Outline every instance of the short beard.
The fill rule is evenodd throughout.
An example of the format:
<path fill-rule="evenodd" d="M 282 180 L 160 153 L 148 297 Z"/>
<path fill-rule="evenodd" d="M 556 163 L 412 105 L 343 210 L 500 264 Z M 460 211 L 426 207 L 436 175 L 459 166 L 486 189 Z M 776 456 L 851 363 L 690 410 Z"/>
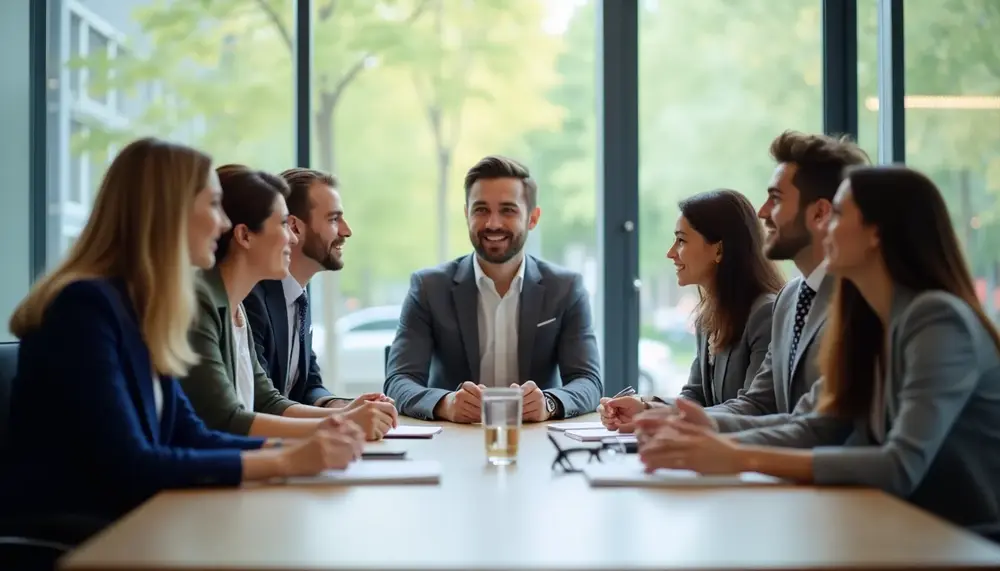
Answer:
<path fill-rule="evenodd" d="M 509 261 L 518 255 L 523 249 L 526 239 L 526 234 L 517 234 L 509 233 L 510 245 L 505 251 L 498 255 L 493 255 L 489 254 L 484 245 L 483 232 L 477 234 L 470 232 L 470 238 L 473 244 L 475 251 L 480 258 L 490 263 L 497 264 L 503 264 Z"/>
<path fill-rule="evenodd" d="M 768 259 L 777 261 L 792 260 L 805 248 L 811 245 L 812 239 L 805 224 L 804 212 L 800 212 L 798 216 L 784 227 L 776 230 L 778 234 L 777 240 L 764 248 L 764 254 Z"/>
<path fill-rule="evenodd" d="M 308 258 L 316 262 L 327 271 L 338 271 L 344 268 L 344 261 L 335 257 L 332 251 L 333 247 L 343 242 L 341 239 L 335 240 L 327 249 L 319 236 L 311 230 L 307 229 L 306 233 L 303 239 L 302 253 Z"/>

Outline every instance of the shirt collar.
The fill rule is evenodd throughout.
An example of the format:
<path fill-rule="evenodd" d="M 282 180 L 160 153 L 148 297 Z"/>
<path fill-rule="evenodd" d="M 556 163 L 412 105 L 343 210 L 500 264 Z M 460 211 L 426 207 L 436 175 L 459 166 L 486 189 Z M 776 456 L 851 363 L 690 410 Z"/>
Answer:
<path fill-rule="evenodd" d="M 305 290 L 290 273 L 289 275 L 281 280 L 282 287 L 286 303 L 286 306 L 290 307 L 294 305 Z"/>
<path fill-rule="evenodd" d="M 477 286 L 482 283 L 484 278 L 492 284 L 492 279 L 485 274 L 480 264 L 479 257 L 475 253 L 472 255 L 473 261 L 474 274 Z M 523 258 L 517 272 L 511 284 L 511 289 L 519 293 L 521 290 L 526 267 L 525 258 Z"/>
<path fill-rule="evenodd" d="M 818 291 L 827 273 L 827 262 L 825 258 L 805 280 L 806 285 L 811 288 L 814 292 Z"/>

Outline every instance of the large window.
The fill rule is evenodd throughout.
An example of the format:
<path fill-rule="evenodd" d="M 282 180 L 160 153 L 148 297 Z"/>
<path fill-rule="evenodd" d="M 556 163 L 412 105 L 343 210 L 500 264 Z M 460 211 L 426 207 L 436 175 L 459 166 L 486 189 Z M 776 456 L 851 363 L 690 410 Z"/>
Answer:
<path fill-rule="evenodd" d="M 336 392 L 351 394 L 382 387 L 384 347 L 394 339 L 395 323 L 413 271 L 472 252 L 463 212 L 465 171 L 485 155 L 499 153 L 524 161 L 539 182 L 540 223 L 528 240 L 527 251 L 582 273 L 593 300 L 601 277 L 597 256 L 596 195 L 595 12 L 597 2 L 574 0 L 435 0 L 431 1 L 346 3 L 331 11 L 321 2 L 314 3 L 313 111 L 313 164 L 338 175 L 347 217 L 354 232 L 345 249 L 345 267 L 341 272 L 320 274 L 313 282 L 314 346 L 322 362 L 325 383 Z"/>
<path fill-rule="evenodd" d="M 772 138 L 787 128 L 815 132 L 822 130 L 821 4 L 814 0 L 744 0 L 736 3 L 724 0 L 663 0 L 641 2 L 640 29 L 640 191 L 641 329 L 639 353 L 640 392 L 674 396 L 687 379 L 695 348 L 690 316 L 698 295 L 693 287 L 678 288 L 672 263 L 664 257 L 672 243 L 679 199 L 715 188 L 729 188 L 744 193 L 757 208 L 762 204 L 773 166 L 767 151 Z"/>
<path fill-rule="evenodd" d="M 1000 189 L 1000 53 L 997 48 L 1000 35 L 1000 3 L 995 0 L 946 0 L 935 2 L 905 1 L 904 19 L 906 72 L 905 99 L 906 163 L 930 176 L 943 192 L 985 308 L 995 321 L 1000 316 L 1000 202 L 996 199 Z"/>
<path fill-rule="evenodd" d="M 274 12 L 261 10 L 256 2 L 202 2 L 195 0 L 68 0 L 50 3 L 49 49 L 58 65 L 48 69 L 49 100 L 58 103 L 49 109 L 47 260 L 50 267 L 59 261 L 84 225 L 107 163 L 125 142 L 141 136 L 154 135 L 193 145 L 211 153 L 218 164 L 240 162 L 275 171 L 291 165 L 293 135 L 291 54 L 285 38 L 273 23 L 291 21 L 293 2 L 265 4 L 280 6 Z"/>
<path fill-rule="evenodd" d="M 678 199 L 720 186 L 739 190 L 759 207 L 772 169 L 767 145 L 782 129 L 823 130 L 821 1 L 809 0 L 372 0 L 368 2 L 311 2 L 312 70 L 304 77 L 296 77 L 295 0 L 64 0 L 49 3 L 47 206 L 44 210 L 46 263 L 53 266 L 76 238 L 89 213 L 102 172 L 123 143 L 141 135 L 157 135 L 202 147 L 220 163 L 237 162 L 276 172 L 295 164 L 294 135 L 308 133 L 312 166 L 336 173 L 354 236 L 348 243 L 343 271 L 318 275 L 312 285 L 315 346 L 329 387 L 346 396 L 381 386 L 385 346 L 391 342 L 411 272 L 471 252 L 463 211 L 462 174 L 483 155 L 501 153 L 525 161 L 539 182 L 542 219 L 528 241 L 528 252 L 582 273 L 592 297 L 596 333 L 603 336 L 602 317 L 622 320 L 627 304 L 610 300 L 598 307 L 605 270 L 599 255 L 601 201 L 639 202 L 640 317 L 639 372 L 638 386 L 643 393 L 674 394 L 686 379 L 695 350 L 690 314 L 698 293 L 679 288 L 666 252 L 672 242 Z M 1000 318 L 1000 106 L 1000 64 L 995 47 L 1000 31 L 1000 2 L 993 0 L 905 1 L 905 162 L 927 172 L 943 189 L 987 309 Z M 639 197 L 607 180 L 599 194 L 600 123 L 596 110 L 600 9 L 629 10 L 638 5 L 640 178 Z M 858 0 L 858 126 L 861 145 L 876 159 L 879 121 L 876 0 Z M 312 92 L 307 124 L 296 124 L 294 90 L 308 80 Z"/>
<path fill-rule="evenodd" d="M 858 93 L 857 97 L 858 109 L 858 143 L 868 154 L 873 162 L 877 162 L 878 154 L 878 137 L 879 129 L 878 120 L 879 102 L 878 98 L 879 82 L 878 51 L 878 0 L 857 0 L 857 43 Z"/>
<path fill-rule="evenodd" d="M 576 0 L 375 1 L 348 3 L 313 2 L 313 110 L 308 128 L 312 134 L 313 166 L 336 173 L 354 236 L 347 244 L 344 271 L 320 275 L 312 284 L 314 343 L 328 387 L 343 395 L 381 389 L 384 348 L 391 341 L 411 272 L 472 252 L 463 212 L 465 171 L 484 155 L 499 153 L 524 161 L 538 181 L 542 218 L 528 241 L 527 251 L 582 273 L 592 295 L 600 280 L 596 229 L 595 2 Z M 197 0 L 68 0 L 61 3 L 50 40 L 63 65 L 49 71 L 60 104 L 49 120 L 60 126 L 50 144 L 50 176 L 49 264 L 59 260 L 86 220 L 99 177 L 111 156 L 127 140 L 150 134 L 182 141 L 210 151 L 219 163 L 239 162 L 275 172 L 294 166 L 294 1 L 204 2 Z"/>

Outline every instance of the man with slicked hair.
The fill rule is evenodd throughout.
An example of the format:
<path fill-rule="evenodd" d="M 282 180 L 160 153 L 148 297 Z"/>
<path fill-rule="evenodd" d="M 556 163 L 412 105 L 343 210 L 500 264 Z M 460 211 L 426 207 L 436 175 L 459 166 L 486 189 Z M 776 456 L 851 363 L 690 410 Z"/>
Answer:
<path fill-rule="evenodd" d="M 541 212 L 537 205 L 537 185 L 525 166 L 507 157 L 485 156 L 465 176 L 465 217 L 474 252 L 438 266 L 414 273 L 401 312 L 400 324 L 389 354 L 384 392 L 397 402 L 402 414 L 423 419 L 439 419 L 461 423 L 479 422 L 482 392 L 485 387 L 520 387 L 525 422 L 571 417 L 594 410 L 602 393 L 596 340 L 592 327 L 589 299 L 580 275 L 525 254 L 524 247 L 529 232 L 537 225 Z"/>

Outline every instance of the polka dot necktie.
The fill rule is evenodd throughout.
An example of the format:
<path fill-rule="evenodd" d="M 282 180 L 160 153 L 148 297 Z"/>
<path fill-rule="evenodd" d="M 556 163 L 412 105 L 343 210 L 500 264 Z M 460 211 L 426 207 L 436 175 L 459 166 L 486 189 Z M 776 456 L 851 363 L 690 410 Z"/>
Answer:
<path fill-rule="evenodd" d="M 816 292 L 803 281 L 798 294 L 794 324 L 793 335 L 788 364 L 789 375 L 792 375 L 794 362 L 804 325 Z"/>

